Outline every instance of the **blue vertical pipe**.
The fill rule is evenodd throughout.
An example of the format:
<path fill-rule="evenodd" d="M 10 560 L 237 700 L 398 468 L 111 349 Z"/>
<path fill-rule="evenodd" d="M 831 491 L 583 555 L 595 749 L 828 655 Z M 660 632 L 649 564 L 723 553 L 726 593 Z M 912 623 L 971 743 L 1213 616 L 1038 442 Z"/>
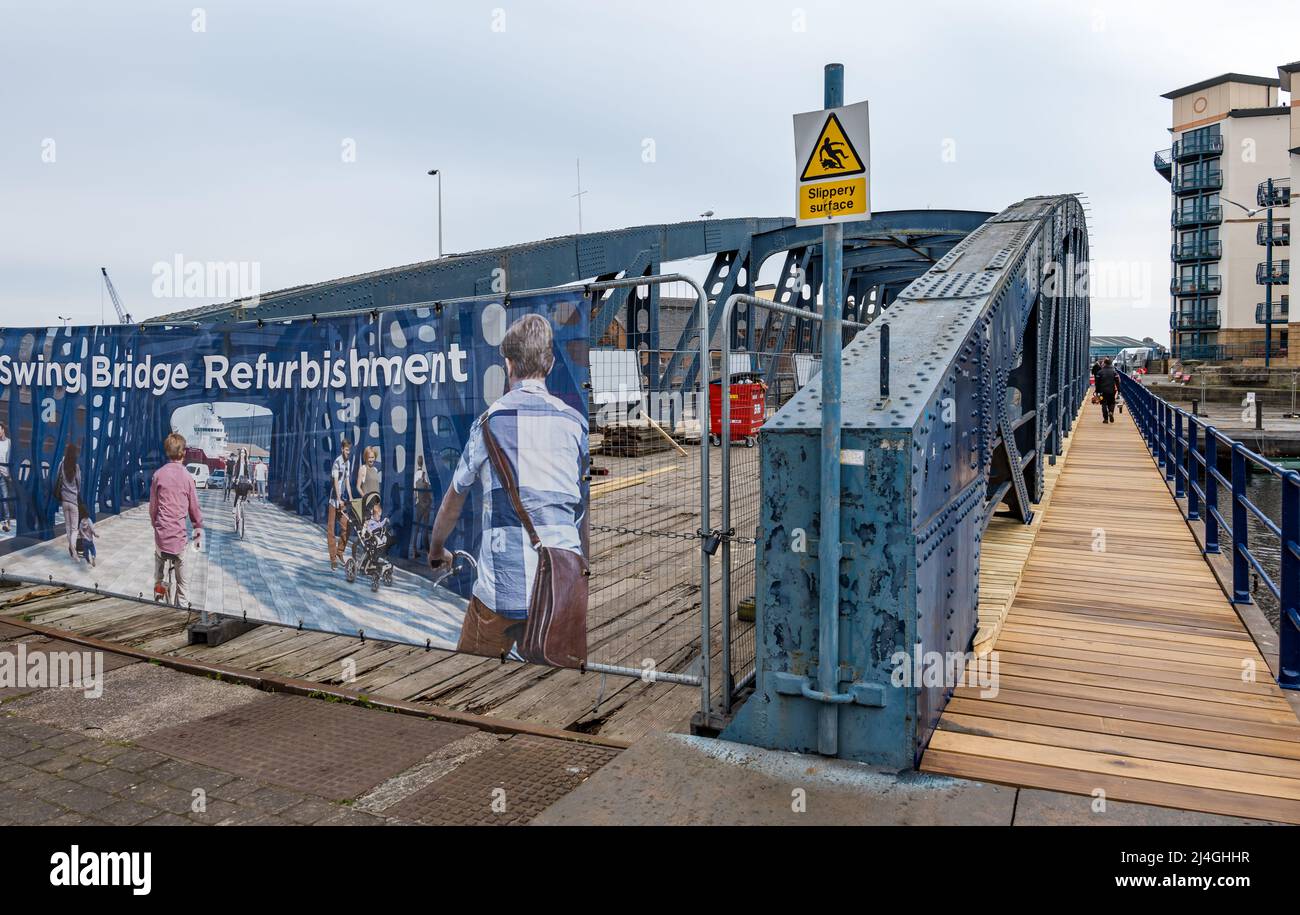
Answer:
<path fill-rule="evenodd" d="M 820 384 L 822 416 L 820 478 L 819 609 L 818 675 L 820 691 L 827 696 L 839 693 L 839 570 L 841 554 L 840 502 L 842 307 L 842 225 L 837 223 L 823 228 L 823 310 Z M 838 752 L 839 704 L 824 702 L 818 711 L 818 745 L 820 754 L 831 756 Z M 824 67 L 824 107 L 828 109 L 842 106 L 844 97 L 843 66 L 834 62 Z"/>
<path fill-rule="evenodd" d="M 1180 409 L 1174 412 L 1174 440 L 1175 456 L 1174 460 L 1175 470 L 1175 498 L 1183 498 L 1186 494 L 1186 485 L 1187 469 L 1183 425 L 1183 414 Z"/>
<path fill-rule="evenodd" d="M 1250 566 L 1247 558 L 1248 538 L 1246 498 L 1247 472 L 1244 444 L 1235 441 L 1232 447 L 1231 495 L 1232 507 L 1232 556 L 1234 603 L 1251 603 L 1249 584 Z"/>
<path fill-rule="evenodd" d="M 1271 330 L 1273 319 L 1272 296 L 1273 246 L 1273 181 L 1270 177 L 1267 182 L 1268 202 L 1266 221 L 1266 242 L 1265 325 L 1265 367 L 1267 371 L 1271 364 L 1271 343 L 1272 337 Z M 1256 404 L 1256 411 L 1258 418 L 1262 405 Z"/>
<path fill-rule="evenodd" d="M 1205 430 L 1204 453 L 1206 470 L 1205 485 L 1205 553 L 1216 554 L 1220 551 L 1219 543 L 1218 500 L 1217 431 L 1208 425 Z"/>
<path fill-rule="evenodd" d="M 1284 689 L 1300 689 L 1300 576 L 1300 557 L 1296 554 L 1300 546 L 1300 475 L 1291 470 L 1282 477 L 1282 526 L 1280 595 L 1281 615 L 1279 626 L 1279 662 L 1278 683 Z"/>

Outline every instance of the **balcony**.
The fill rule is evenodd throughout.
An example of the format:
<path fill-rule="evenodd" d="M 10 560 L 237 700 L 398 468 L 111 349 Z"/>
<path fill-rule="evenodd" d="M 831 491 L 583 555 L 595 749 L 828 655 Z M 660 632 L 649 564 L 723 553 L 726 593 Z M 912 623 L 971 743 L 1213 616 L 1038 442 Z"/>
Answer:
<path fill-rule="evenodd" d="M 1153 164 L 1156 171 L 1168 181 L 1171 177 L 1173 164 L 1170 149 L 1160 150 L 1155 152 L 1153 158 Z"/>
<path fill-rule="evenodd" d="M 1272 243 L 1273 247 L 1289 246 L 1290 233 L 1289 228 L 1289 221 L 1275 219 L 1273 224 Z M 1258 224 L 1256 234 L 1256 241 L 1259 246 L 1266 246 L 1269 242 L 1267 222 Z"/>
<path fill-rule="evenodd" d="M 1191 207 L 1174 211 L 1171 217 L 1171 225 L 1176 228 L 1200 225 L 1216 225 L 1222 223 L 1222 206 L 1209 206 Z"/>
<path fill-rule="evenodd" d="M 1219 295 L 1222 287 L 1220 275 L 1205 274 L 1197 277 L 1187 278 L 1174 278 L 1170 284 L 1170 294 L 1178 296 Z"/>
<path fill-rule="evenodd" d="M 1287 324 L 1289 319 L 1289 308 L 1288 297 L 1283 296 L 1280 302 L 1272 302 L 1272 322 L 1266 322 L 1267 303 L 1258 303 L 1256 309 L 1256 324 L 1270 323 L 1275 324 Z"/>
<path fill-rule="evenodd" d="M 1257 265 L 1257 284 L 1266 285 L 1285 285 L 1289 283 L 1289 260 L 1283 260 L 1273 261 L 1271 273 L 1266 262 Z"/>
<path fill-rule="evenodd" d="M 1171 312 L 1171 330 L 1184 331 L 1212 331 L 1220 329 L 1221 323 L 1221 312 L 1217 309 L 1205 309 L 1182 312 Z"/>
<path fill-rule="evenodd" d="M 1221 257 L 1222 245 L 1219 240 L 1200 240 L 1193 243 L 1175 244 L 1171 246 L 1171 260 L 1177 263 L 1183 263 L 1204 260 L 1216 260 Z"/>
<path fill-rule="evenodd" d="M 1198 171 L 1176 177 L 1172 180 L 1172 186 L 1174 193 L 1178 194 L 1209 190 L 1220 190 L 1223 185 L 1222 171 L 1218 169 L 1203 171 Z"/>
<path fill-rule="evenodd" d="M 1172 157 L 1174 161 L 1178 161 L 1208 155 L 1220 155 L 1223 150 L 1223 140 L 1221 135 L 1194 135 L 1175 142 L 1172 147 Z"/>
<path fill-rule="evenodd" d="M 1282 207 L 1289 206 L 1290 194 L 1290 178 L 1281 178 L 1271 180 L 1271 192 L 1269 181 L 1261 182 L 1257 187 L 1257 202 L 1260 207 L 1268 207 L 1273 206 Z"/>

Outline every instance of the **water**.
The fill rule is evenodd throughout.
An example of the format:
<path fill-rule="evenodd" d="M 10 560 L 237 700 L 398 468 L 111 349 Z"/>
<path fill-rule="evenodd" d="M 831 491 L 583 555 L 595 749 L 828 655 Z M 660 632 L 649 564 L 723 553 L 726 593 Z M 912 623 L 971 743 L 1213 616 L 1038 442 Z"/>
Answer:
<path fill-rule="evenodd" d="M 1248 513 L 1247 535 L 1249 549 L 1275 584 L 1280 584 L 1280 540 L 1252 513 Z M 1273 475 L 1260 473 L 1250 475 L 1247 484 L 1247 497 L 1276 524 L 1280 526 L 1281 510 L 1281 481 Z M 1276 631 L 1279 625 L 1280 615 L 1279 603 L 1262 580 L 1257 582 L 1252 569 L 1252 596 Z M 1231 524 L 1231 503 L 1230 490 L 1219 484 L 1217 503 L 1225 521 Z M 1221 529 L 1220 534 L 1221 551 L 1230 556 L 1231 535 L 1229 529 Z"/>

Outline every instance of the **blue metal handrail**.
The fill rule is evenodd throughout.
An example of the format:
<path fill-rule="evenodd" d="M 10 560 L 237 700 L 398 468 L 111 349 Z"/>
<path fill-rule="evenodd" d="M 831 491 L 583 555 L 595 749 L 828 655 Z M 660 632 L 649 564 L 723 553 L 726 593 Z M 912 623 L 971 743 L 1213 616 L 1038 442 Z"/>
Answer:
<path fill-rule="evenodd" d="M 1300 473 L 1279 466 L 1207 424 L 1204 419 L 1179 408 L 1150 392 L 1134 377 L 1120 373 L 1122 396 L 1157 465 L 1171 484 L 1176 499 L 1187 499 L 1187 519 L 1203 523 L 1205 535 L 1204 554 L 1220 553 L 1220 529 L 1227 527 L 1231 536 L 1232 588 L 1234 603 L 1251 603 L 1250 578 L 1252 571 L 1279 602 L 1281 609 L 1279 628 L 1279 687 L 1300 690 Z M 1252 466 L 1277 478 L 1282 484 L 1281 522 L 1275 521 L 1247 495 L 1248 471 Z M 1255 551 L 1250 548 L 1248 518 L 1253 515 L 1279 542 L 1281 563 L 1279 581 L 1268 574 Z M 1226 519 L 1218 507 L 1218 489 L 1221 485 L 1231 492 L 1231 520 Z M 1226 477 L 1218 468 L 1219 449 L 1222 444 L 1231 454 L 1231 473 Z"/>

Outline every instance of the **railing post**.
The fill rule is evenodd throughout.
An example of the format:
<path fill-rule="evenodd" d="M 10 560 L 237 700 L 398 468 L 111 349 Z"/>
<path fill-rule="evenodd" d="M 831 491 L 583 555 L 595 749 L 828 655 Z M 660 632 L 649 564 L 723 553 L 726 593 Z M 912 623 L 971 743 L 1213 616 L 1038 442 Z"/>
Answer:
<path fill-rule="evenodd" d="M 1204 450 L 1206 472 L 1205 479 L 1205 553 L 1216 554 L 1220 552 L 1219 542 L 1218 503 L 1217 491 L 1218 481 L 1216 474 L 1218 469 L 1217 460 L 1217 434 L 1213 427 L 1207 426 L 1205 431 Z"/>
<path fill-rule="evenodd" d="M 1174 408 L 1162 400 L 1163 414 L 1164 462 L 1166 480 L 1171 481 L 1175 480 L 1177 475 L 1174 442 Z"/>
<path fill-rule="evenodd" d="M 1188 417 L 1187 478 L 1188 521 L 1199 520 L 1200 500 L 1197 490 L 1197 485 L 1199 477 L 1198 446 L 1198 432 L 1199 422 L 1193 417 Z"/>
<path fill-rule="evenodd" d="M 1300 576 L 1300 558 L 1296 555 L 1300 547 L 1300 474 L 1290 470 L 1282 478 L 1280 602 L 1278 685 L 1287 689 L 1300 689 Z"/>
<path fill-rule="evenodd" d="M 1166 465 L 1167 447 L 1167 441 L 1165 433 L 1165 427 L 1166 423 L 1165 414 L 1166 405 L 1162 400 L 1154 399 L 1156 420 L 1155 427 L 1156 448 L 1158 465 L 1163 469 Z"/>
<path fill-rule="evenodd" d="M 1186 473 L 1184 444 L 1183 437 L 1183 414 L 1181 410 L 1174 410 L 1174 436 L 1175 458 L 1173 464 L 1174 468 L 1175 498 L 1183 498 L 1186 494 L 1185 477 Z"/>
<path fill-rule="evenodd" d="M 1149 408 L 1149 419 L 1148 446 L 1156 463 L 1160 465 L 1160 442 L 1158 429 L 1159 425 L 1159 401 L 1151 401 Z"/>
<path fill-rule="evenodd" d="M 1247 558 L 1248 542 L 1248 512 L 1245 501 L 1246 496 L 1247 471 L 1244 445 L 1237 441 L 1232 447 L 1232 558 L 1234 603 L 1251 603 L 1249 586 L 1250 566 Z"/>

